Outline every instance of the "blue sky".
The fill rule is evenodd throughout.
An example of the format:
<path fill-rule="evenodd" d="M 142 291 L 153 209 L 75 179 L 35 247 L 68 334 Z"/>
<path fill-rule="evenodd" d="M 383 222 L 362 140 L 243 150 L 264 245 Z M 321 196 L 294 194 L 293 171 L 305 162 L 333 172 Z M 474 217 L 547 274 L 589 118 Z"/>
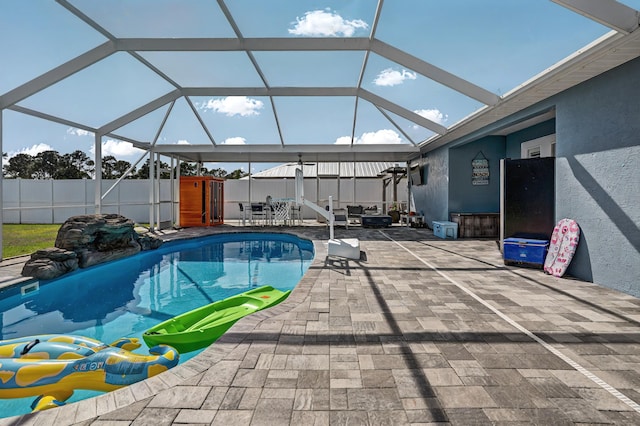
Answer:
<path fill-rule="evenodd" d="M 500 96 L 609 31 L 609 29 L 547 0 L 446 0 L 389 0 L 384 3 L 374 37 Z M 1 0 L 0 11 L 0 95 L 105 42 L 107 39 L 53 0 Z M 18 103 L 22 106 L 97 128 L 173 90 L 173 86 L 126 52 L 119 52 Z M 228 0 L 226 4 L 244 37 L 370 37 L 377 0 L 302 1 L 298 0 Z M 72 4 L 116 37 L 234 37 L 233 31 L 216 2 L 209 0 L 70 0 Z M 376 54 L 370 54 L 361 87 L 448 128 L 484 105 Z M 357 84 L 365 52 L 254 52 L 254 56 L 271 87 L 352 87 Z M 273 98 L 285 143 L 296 144 L 319 143 L 328 145 L 351 142 L 355 97 L 278 97 Z M 189 97 L 217 144 L 280 144 L 270 98 L 193 96 Z M 141 56 L 183 87 L 261 87 L 262 81 L 244 52 L 140 52 Z M 3 111 L 3 150 L 11 156 L 21 152 L 35 153 L 49 148 L 64 153 L 80 149 L 92 154 L 93 135 L 84 131 L 7 110 Z M 372 104 L 362 99 L 358 102 L 354 143 L 401 143 L 420 142 L 434 133 L 389 112 L 392 123 Z M 187 102 L 183 97 L 176 102 L 156 143 L 163 144 L 202 144 L 211 142 Z M 152 141 L 167 111 L 167 105 L 114 132 L 140 141 Z M 102 153 L 133 162 L 142 154 L 130 144 L 104 137 Z M 207 165 L 230 170 L 247 167 L 245 163 Z M 251 163 L 254 172 L 272 164 Z M 637 0 L 624 2 L 638 9 Z"/>

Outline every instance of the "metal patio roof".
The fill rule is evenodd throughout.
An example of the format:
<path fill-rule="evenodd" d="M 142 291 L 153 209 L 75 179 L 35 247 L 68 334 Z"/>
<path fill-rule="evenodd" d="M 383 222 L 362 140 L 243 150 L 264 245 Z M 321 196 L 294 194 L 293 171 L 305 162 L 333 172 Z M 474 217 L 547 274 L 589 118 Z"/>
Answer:
<path fill-rule="evenodd" d="M 303 163 L 303 174 L 306 178 L 325 177 L 330 177 L 335 178 L 339 176 L 342 178 L 350 178 L 354 177 L 354 166 L 355 168 L 355 178 L 379 178 L 379 174 L 385 170 L 394 167 L 395 163 L 389 162 L 332 162 L 310 163 Z M 298 162 L 284 164 L 256 173 L 252 174 L 252 178 L 295 178 L 295 172 L 299 167 Z"/>
<path fill-rule="evenodd" d="M 157 26 L 166 30 L 141 33 L 118 22 L 136 13 L 136 6 L 127 2 L 94 2 L 83 0 L 56 0 L 57 4 L 94 35 L 94 46 L 8 90 L 0 96 L 0 108 L 50 121 L 95 134 L 97 142 L 107 137 L 131 143 L 136 147 L 188 161 L 215 162 L 295 162 L 300 159 L 313 162 L 370 161 L 404 162 L 416 157 L 421 150 L 430 150 L 467 135 L 564 90 L 639 56 L 638 11 L 623 3 L 611 0 L 588 1 L 554 0 L 557 4 L 605 27 L 610 31 L 501 95 L 459 75 L 464 68 L 454 73 L 425 59 L 390 42 L 392 35 L 383 28 L 396 14 L 397 3 L 382 0 L 344 4 L 362 8 L 369 18 L 364 36 L 271 36 L 248 24 L 253 18 L 249 7 L 262 7 L 260 2 L 221 0 L 206 3 L 199 1 L 173 3 L 175 16 L 164 16 Z M 101 66 L 108 68 L 116 60 L 126 62 L 140 72 L 140 79 L 130 84 L 141 92 L 148 80 L 157 80 L 156 94 L 140 98 L 124 111 L 84 121 L 69 113 L 56 95 L 72 88 L 79 75 Z M 414 105 L 404 104 L 390 92 L 372 86 L 366 76 L 375 75 L 379 68 L 372 70 L 373 65 L 390 64 L 409 76 L 445 89 L 466 102 L 468 112 L 450 125 L 425 114 Z M 351 106 L 346 114 L 346 134 L 338 144 L 336 139 L 315 141 L 311 129 L 304 141 L 298 136 L 290 137 L 286 119 L 303 99 L 347 98 Z M 273 133 L 263 139 L 233 144 L 218 133 L 227 125 L 204 115 L 212 102 L 233 97 L 259 101 L 267 111 Z M 324 60 L 323 76 L 335 71 L 337 80 L 348 74 L 350 84 L 335 84 L 325 81 L 298 82 L 299 76 L 286 76 L 292 80 L 281 80 L 277 67 L 280 55 L 301 55 L 306 53 L 335 55 L 336 61 Z M 183 144 L 179 138 L 164 144 L 161 135 L 180 105 L 200 132 L 200 137 Z M 220 64 L 207 55 L 235 55 L 222 66 L 227 72 L 223 82 L 207 79 L 217 66 L 202 74 L 170 65 L 178 58 L 208 58 L 206 64 Z M 189 7 L 202 8 L 219 17 L 222 29 L 189 32 L 178 29 L 183 11 Z M 366 143 L 367 125 L 384 121 L 399 137 L 400 143 Z M 306 117 L 305 126 L 329 126 L 335 119 L 330 108 L 323 115 Z M 144 20 L 160 19 L 150 8 L 135 17 L 142 24 Z M 157 118 L 145 133 L 134 129 L 137 124 L 149 120 L 150 115 Z M 233 63 L 247 65 L 250 77 L 233 79 L 243 73 Z M 419 36 L 422 28 L 414 27 L 406 30 Z M 283 0 L 290 8 L 297 2 Z M 347 70 L 347 63 L 359 64 Z M 419 91 L 414 98 L 425 97 Z M 119 86 L 117 80 L 108 86 Z"/>

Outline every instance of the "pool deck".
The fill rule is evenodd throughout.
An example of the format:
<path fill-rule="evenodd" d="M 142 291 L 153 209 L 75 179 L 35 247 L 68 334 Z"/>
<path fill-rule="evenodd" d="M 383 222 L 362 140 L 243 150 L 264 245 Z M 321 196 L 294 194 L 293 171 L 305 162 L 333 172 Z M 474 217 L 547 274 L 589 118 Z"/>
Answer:
<path fill-rule="evenodd" d="M 120 390 L 44 412 L 0 420 L 0 425 L 160 425 L 185 424 L 238 425 L 395 425 L 640 424 L 640 299 L 571 278 L 553 278 L 539 270 L 504 266 L 496 241 L 477 239 L 441 240 L 429 230 L 395 226 L 382 229 L 336 228 L 336 238 L 359 238 L 364 255 L 359 261 L 327 257 L 328 230 L 323 225 L 286 228 L 249 228 L 253 230 L 285 232 L 313 240 L 317 257 L 297 287 L 283 304 L 242 319 L 212 346 L 185 363 L 155 377 Z M 226 225 L 214 228 L 162 233 L 165 240 L 212 233 L 250 230 Z M 0 264 L 0 283 L 10 281 L 12 272 L 20 267 Z"/>

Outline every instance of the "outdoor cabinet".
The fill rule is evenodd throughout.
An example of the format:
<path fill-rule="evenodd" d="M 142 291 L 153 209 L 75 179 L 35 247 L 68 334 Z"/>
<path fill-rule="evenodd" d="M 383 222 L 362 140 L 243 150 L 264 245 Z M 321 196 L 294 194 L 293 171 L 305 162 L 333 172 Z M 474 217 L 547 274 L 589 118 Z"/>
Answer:
<path fill-rule="evenodd" d="M 180 179 L 180 225 L 184 227 L 211 226 L 219 225 L 224 223 L 223 204 L 224 206 L 224 180 L 222 179 L 210 176 L 182 176 Z"/>
<path fill-rule="evenodd" d="M 461 238 L 499 238 L 499 233 L 500 213 L 450 213 L 451 221 L 458 224 L 458 236 Z"/>

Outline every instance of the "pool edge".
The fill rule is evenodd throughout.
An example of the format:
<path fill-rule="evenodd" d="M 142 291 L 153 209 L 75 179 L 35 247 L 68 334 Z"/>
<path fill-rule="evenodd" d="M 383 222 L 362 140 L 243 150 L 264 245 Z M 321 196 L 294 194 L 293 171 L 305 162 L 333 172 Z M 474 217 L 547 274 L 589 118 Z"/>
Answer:
<path fill-rule="evenodd" d="M 259 233 L 286 234 L 312 243 L 314 248 L 314 257 L 306 272 L 286 300 L 271 308 L 254 313 L 239 320 L 219 339 L 215 343 L 184 363 L 157 375 L 125 387 L 94 397 L 68 404 L 54 409 L 4 418 L 0 418 L 0 426 L 37 423 L 58 424 L 75 424 L 122 409 L 132 404 L 152 398 L 164 391 L 184 383 L 203 373 L 225 358 L 229 354 L 253 331 L 264 321 L 289 312 L 298 306 L 307 298 L 315 280 L 313 272 L 315 266 L 322 266 L 327 254 L 326 243 L 291 232 L 276 232 L 272 229 L 262 230 L 221 232 L 217 234 Z M 183 238 L 173 238 L 168 241 L 188 240 L 213 235 L 209 234 L 200 236 L 187 236 Z M 243 337 L 239 339 L 234 332 L 242 331 Z M 63 423 L 66 419 L 72 422 Z"/>

